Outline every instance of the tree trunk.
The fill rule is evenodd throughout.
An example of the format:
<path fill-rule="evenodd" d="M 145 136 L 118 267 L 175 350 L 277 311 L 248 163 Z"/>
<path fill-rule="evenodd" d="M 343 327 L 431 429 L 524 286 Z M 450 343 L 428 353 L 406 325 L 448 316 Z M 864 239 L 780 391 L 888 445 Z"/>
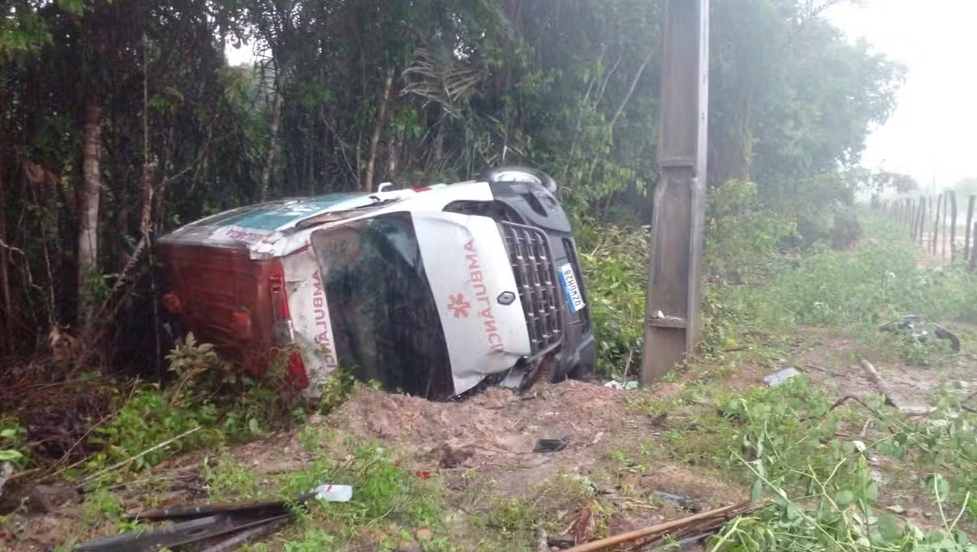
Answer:
<path fill-rule="evenodd" d="M 102 108 L 95 100 L 90 98 L 87 102 L 85 113 L 82 167 L 82 186 L 78 200 L 78 280 L 79 322 L 86 326 L 91 320 L 93 301 L 88 285 L 98 273 L 98 232 L 100 189 L 100 168 Z"/>
<path fill-rule="evenodd" d="M 398 160 L 399 153 L 403 140 L 402 136 L 398 135 L 391 140 L 387 153 L 388 155 L 386 172 L 387 178 L 393 181 L 396 177 L 396 172 L 399 165 Z"/>
<path fill-rule="evenodd" d="M 8 268 L 8 253 L 6 247 L 6 227 L 4 193 L 3 148 L 0 146 L 0 302 L 0 317 L 2 317 L 2 335 L 0 335 L 0 353 L 7 353 L 8 345 L 13 343 L 14 339 L 12 333 L 13 305 L 10 286 Z"/>
<path fill-rule="evenodd" d="M 643 60 L 631 81 L 628 89 L 626 93 L 605 130 L 605 139 L 609 145 L 613 145 L 614 130 L 619 119 L 623 113 L 631 99 L 636 88 L 647 67 L 657 51 L 657 48 L 652 48 Z M 593 156 L 588 171 L 587 183 L 593 182 L 594 173 L 599 160 L 600 154 L 598 153 Z"/>
<path fill-rule="evenodd" d="M 390 97 L 393 84 L 394 68 L 388 70 L 385 80 L 383 91 L 378 107 L 375 123 L 371 136 L 366 167 L 364 174 L 362 185 L 362 190 L 366 192 L 373 192 L 374 173 L 378 147 L 382 133 L 386 112 Z"/>
<path fill-rule="evenodd" d="M 284 83 L 286 67 L 282 64 L 278 69 L 275 79 L 270 116 L 269 133 L 269 141 L 264 165 L 263 166 L 260 181 L 259 199 L 263 202 L 267 199 L 271 174 L 273 169 L 278 147 L 278 139 L 283 101 L 282 88 Z"/>

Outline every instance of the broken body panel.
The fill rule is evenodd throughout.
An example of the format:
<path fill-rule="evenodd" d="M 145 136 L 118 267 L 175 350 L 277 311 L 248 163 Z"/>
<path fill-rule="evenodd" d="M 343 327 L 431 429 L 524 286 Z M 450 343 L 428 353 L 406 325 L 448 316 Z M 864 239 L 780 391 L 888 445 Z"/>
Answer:
<path fill-rule="evenodd" d="M 277 355 L 284 350 L 291 378 L 313 396 L 340 365 L 361 379 L 378 379 L 385 387 L 435 399 L 447 398 L 470 390 L 489 376 L 532 369 L 545 359 L 554 360 L 553 379 L 590 373 L 596 360 L 584 292 L 565 215 L 551 194 L 538 185 L 481 181 L 365 194 L 335 194 L 313 198 L 287 199 L 229 211 L 189 224 L 159 239 L 166 280 L 165 307 L 202 340 L 209 341 L 251 373 L 260 376 Z M 535 210 L 518 202 L 535 191 L 549 206 Z M 533 223 L 541 218 L 557 230 Z"/>

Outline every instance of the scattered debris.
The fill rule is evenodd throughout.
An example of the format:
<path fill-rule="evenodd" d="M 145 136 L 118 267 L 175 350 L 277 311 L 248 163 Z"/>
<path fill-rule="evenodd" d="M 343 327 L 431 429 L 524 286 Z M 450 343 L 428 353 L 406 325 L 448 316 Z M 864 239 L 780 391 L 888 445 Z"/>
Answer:
<path fill-rule="evenodd" d="M 639 385 L 638 381 L 634 380 L 628 380 L 623 383 L 616 380 L 612 380 L 605 383 L 604 386 L 605 387 L 617 390 L 633 390 L 638 389 Z"/>
<path fill-rule="evenodd" d="M 652 492 L 653 496 L 676 504 L 680 509 L 695 513 L 699 513 L 701 509 L 692 498 L 684 495 L 676 494 L 657 490 Z"/>
<path fill-rule="evenodd" d="M 544 453 L 561 451 L 567 447 L 567 439 L 538 439 L 533 452 Z"/>
<path fill-rule="evenodd" d="M 554 548 L 562 550 L 568 549 L 576 545 L 572 540 L 564 539 L 548 539 L 547 544 L 551 549 Z"/>
<path fill-rule="evenodd" d="M 773 387 L 779 386 L 788 380 L 802 374 L 797 368 L 789 367 L 768 375 L 764 377 L 764 381 L 768 386 Z"/>
<path fill-rule="evenodd" d="M 441 459 L 439 465 L 443 468 L 454 468 L 463 464 L 471 458 L 475 452 L 473 447 L 469 446 L 452 446 L 451 444 L 445 443 L 441 448 Z"/>
<path fill-rule="evenodd" d="M 811 363 L 806 364 L 806 368 L 811 369 L 825 373 L 834 376 L 838 378 L 845 378 L 846 376 L 833 370 Z"/>
<path fill-rule="evenodd" d="M 3 488 L 7 481 L 12 477 L 13 473 L 13 469 L 12 465 L 8 462 L 0 462 L 0 497 L 3 493 Z"/>
<path fill-rule="evenodd" d="M 27 499 L 25 504 L 29 513 L 48 513 L 53 512 L 59 507 L 67 503 L 77 503 L 81 501 L 81 497 L 75 489 L 71 487 L 56 485 L 39 485 L 32 486 L 26 496 Z"/>
<path fill-rule="evenodd" d="M 573 539 L 572 545 L 578 545 L 590 541 L 593 534 L 593 516 L 592 507 L 589 505 L 581 509 L 571 528 Z"/>
<path fill-rule="evenodd" d="M 546 532 L 544 528 L 540 527 L 536 531 L 537 535 L 536 548 L 536 552 L 549 552 L 549 540 Z"/>
<path fill-rule="evenodd" d="M 880 331 L 892 333 L 907 333 L 918 341 L 922 342 L 929 341 L 932 335 L 937 339 L 948 340 L 954 353 L 959 353 L 961 349 L 960 342 L 956 335 L 939 325 L 938 324 L 926 322 L 920 315 L 911 314 L 904 316 L 901 320 L 888 323 L 880 327 Z"/>
<path fill-rule="evenodd" d="M 227 552 L 239 546 L 273 534 L 283 527 L 288 523 L 289 519 L 282 519 L 241 532 L 237 535 L 205 549 L 201 552 Z"/>
<path fill-rule="evenodd" d="M 229 537 L 207 548 L 204 552 L 225 552 L 249 541 L 267 535 L 283 526 L 297 516 L 295 508 L 304 508 L 307 502 L 313 499 L 336 501 L 351 498 L 352 489 L 346 486 L 324 484 L 292 501 L 271 501 L 168 508 L 128 517 L 128 521 L 149 522 L 165 522 L 162 527 L 154 529 L 141 528 L 137 531 L 111 536 L 91 541 L 75 549 L 76 552 L 147 552 L 200 542 L 218 537 Z"/>
<path fill-rule="evenodd" d="M 617 535 L 571 548 L 568 552 L 594 552 L 602 550 L 608 550 L 626 544 L 634 544 L 633 549 L 643 549 L 653 545 L 686 538 L 694 535 L 697 539 L 720 530 L 727 521 L 755 512 L 764 506 L 747 502 L 724 507 L 693 515 L 688 517 Z"/>
<path fill-rule="evenodd" d="M 331 502 L 347 502 L 351 500 L 353 491 L 352 487 L 346 485 L 324 484 L 315 489 L 315 499 Z"/>

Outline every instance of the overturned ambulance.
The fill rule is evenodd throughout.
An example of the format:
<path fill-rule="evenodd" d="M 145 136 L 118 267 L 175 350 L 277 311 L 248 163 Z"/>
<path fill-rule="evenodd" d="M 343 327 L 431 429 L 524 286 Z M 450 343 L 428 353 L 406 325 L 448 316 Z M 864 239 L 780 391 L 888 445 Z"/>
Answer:
<path fill-rule="evenodd" d="M 491 169 L 473 181 L 393 191 L 386 184 L 376 193 L 337 194 L 274 201 L 221 213 L 179 228 L 158 240 L 165 281 L 164 308 L 188 331 L 216 347 L 245 370 L 259 377 L 277 357 L 287 364 L 290 379 L 314 398 L 338 366 L 362 380 L 378 380 L 385 388 L 437 400 L 456 396 L 485 383 L 526 388 L 544 371 L 554 381 L 588 376 L 596 365 L 596 351 L 584 286 L 569 223 L 555 196 L 556 185 L 549 176 L 536 170 L 513 167 Z"/>

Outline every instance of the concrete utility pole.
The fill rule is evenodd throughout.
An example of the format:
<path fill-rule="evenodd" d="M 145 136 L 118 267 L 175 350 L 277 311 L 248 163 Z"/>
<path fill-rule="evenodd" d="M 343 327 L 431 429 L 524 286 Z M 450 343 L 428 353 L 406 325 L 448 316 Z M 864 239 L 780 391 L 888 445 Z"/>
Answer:
<path fill-rule="evenodd" d="M 652 383 L 664 375 L 694 348 L 699 338 L 699 318 L 701 303 L 701 267 L 706 171 L 708 104 L 709 0 L 669 0 L 667 5 L 661 80 L 661 117 L 658 150 L 659 179 L 654 195 L 653 228 L 653 247 L 646 300 L 646 312 L 641 379 L 642 386 Z"/>

